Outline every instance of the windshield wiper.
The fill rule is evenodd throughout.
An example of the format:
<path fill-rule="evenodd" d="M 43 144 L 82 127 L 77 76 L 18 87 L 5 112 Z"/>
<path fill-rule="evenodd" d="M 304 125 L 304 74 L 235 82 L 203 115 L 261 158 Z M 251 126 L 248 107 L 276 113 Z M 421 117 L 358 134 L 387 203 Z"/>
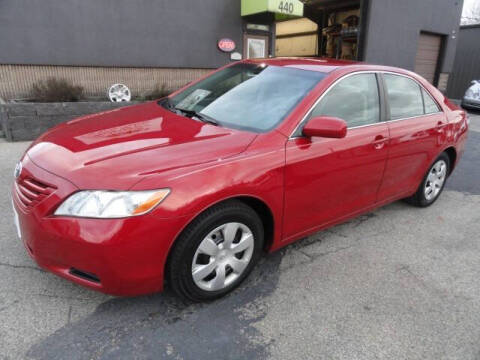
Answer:
<path fill-rule="evenodd" d="M 177 110 L 183 113 L 188 116 L 197 118 L 201 121 L 217 126 L 220 125 L 218 121 L 211 117 L 196 111 L 192 110 L 188 110 L 179 108 L 174 108 Z"/>
<path fill-rule="evenodd" d="M 169 97 L 167 97 L 163 99 L 159 101 L 158 100 L 158 104 L 162 106 L 168 110 L 172 111 L 173 112 L 177 112 L 177 110 L 174 105 L 172 101 Z"/>
<path fill-rule="evenodd" d="M 194 117 L 203 122 L 211 124 L 216 126 L 220 125 L 218 121 L 208 116 L 196 111 L 179 108 L 176 107 L 170 98 L 167 97 L 163 100 L 158 103 L 162 105 L 169 110 L 175 113 L 188 116 L 193 118 Z"/>

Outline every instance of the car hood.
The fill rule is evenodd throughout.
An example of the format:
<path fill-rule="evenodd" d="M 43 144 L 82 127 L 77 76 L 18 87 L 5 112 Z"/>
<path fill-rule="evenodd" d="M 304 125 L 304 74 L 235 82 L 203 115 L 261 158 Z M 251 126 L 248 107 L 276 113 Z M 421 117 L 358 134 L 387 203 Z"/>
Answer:
<path fill-rule="evenodd" d="M 153 102 L 86 116 L 61 124 L 45 133 L 32 144 L 27 154 L 35 164 L 52 173 L 68 180 L 81 189 L 98 189 L 125 190 L 130 188 L 144 177 L 166 171 L 219 160 L 238 154 L 244 151 L 257 135 L 253 133 L 229 129 L 205 123 L 173 113 Z"/>

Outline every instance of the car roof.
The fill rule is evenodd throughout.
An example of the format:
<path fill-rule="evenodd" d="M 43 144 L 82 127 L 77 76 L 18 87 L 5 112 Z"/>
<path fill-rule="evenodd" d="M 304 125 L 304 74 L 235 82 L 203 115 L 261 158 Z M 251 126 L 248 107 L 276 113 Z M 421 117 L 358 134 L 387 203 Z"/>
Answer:
<path fill-rule="evenodd" d="M 325 73 L 329 73 L 341 67 L 351 66 L 363 64 L 360 62 L 345 60 L 340 60 L 325 58 L 312 58 L 290 57 L 278 57 L 276 58 L 252 59 L 245 60 L 244 62 L 251 63 L 272 65 L 273 66 L 278 66 L 294 68 L 305 70 L 315 71 Z"/>
<path fill-rule="evenodd" d="M 267 64 L 267 65 L 288 67 L 324 73 L 331 73 L 338 69 L 341 73 L 345 73 L 357 71 L 380 71 L 393 72 L 413 77 L 418 80 L 420 76 L 408 70 L 396 67 L 379 65 L 374 65 L 362 62 L 346 60 L 341 60 L 326 58 L 291 57 L 279 57 L 277 58 L 253 59 L 242 60 L 244 63 Z"/>

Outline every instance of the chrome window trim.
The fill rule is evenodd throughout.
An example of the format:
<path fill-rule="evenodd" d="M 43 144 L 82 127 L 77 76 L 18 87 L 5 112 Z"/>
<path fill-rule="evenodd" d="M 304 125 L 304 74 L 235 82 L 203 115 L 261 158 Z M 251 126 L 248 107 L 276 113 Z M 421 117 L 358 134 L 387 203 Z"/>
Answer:
<path fill-rule="evenodd" d="M 315 102 L 306 113 L 297 125 L 287 140 L 301 138 L 304 136 L 294 136 L 294 135 L 302 124 L 304 123 L 313 110 L 318 104 L 328 93 L 337 83 L 344 79 L 354 75 L 363 74 L 389 74 L 406 77 L 412 80 L 416 83 L 423 89 L 427 92 L 427 93 L 437 105 L 440 110 L 439 112 L 432 113 L 413 116 L 404 118 L 396 119 L 391 119 L 375 123 L 352 127 L 347 127 L 348 130 L 382 124 L 390 122 L 393 122 L 415 118 L 439 114 L 444 112 L 442 108 L 437 101 L 424 86 L 411 76 L 391 71 L 383 70 L 361 70 L 346 74 L 341 77 L 333 82 L 330 86 Z"/>
<path fill-rule="evenodd" d="M 414 119 L 416 118 L 429 116 L 441 114 L 444 113 L 441 111 L 439 112 L 431 113 L 420 115 L 413 116 L 397 119 L 395 119 L 384 121 L 384 123 L 396 122 L 406 120 Z"/>

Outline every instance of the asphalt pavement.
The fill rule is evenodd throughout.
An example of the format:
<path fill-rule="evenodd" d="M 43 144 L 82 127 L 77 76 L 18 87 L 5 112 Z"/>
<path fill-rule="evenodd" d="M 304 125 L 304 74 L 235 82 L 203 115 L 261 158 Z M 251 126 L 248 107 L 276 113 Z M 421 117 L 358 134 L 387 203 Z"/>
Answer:
<path fill-rule="evenodd" d="M 316 234 L 264 258 L 246 282 L 229 297 L 207 304 L 190 304 L 179 301 L 170 292 L 135 298 L 116 298 L 85 289 L 39 269 L 26 253 L 14 230 L 9 191 L 12 182 L 14 165 L 29 143 L 0 143 L 0 302 L 0 359 L 305 359 L 480 359 L 480 115 L 471 115 L 471 128 L 466 152 L 454 174 L 449 178 L 446 190 L 434 205 L 426 209 L 418 209 L 401 202 L 394 203 L 344 224 Z"/>

